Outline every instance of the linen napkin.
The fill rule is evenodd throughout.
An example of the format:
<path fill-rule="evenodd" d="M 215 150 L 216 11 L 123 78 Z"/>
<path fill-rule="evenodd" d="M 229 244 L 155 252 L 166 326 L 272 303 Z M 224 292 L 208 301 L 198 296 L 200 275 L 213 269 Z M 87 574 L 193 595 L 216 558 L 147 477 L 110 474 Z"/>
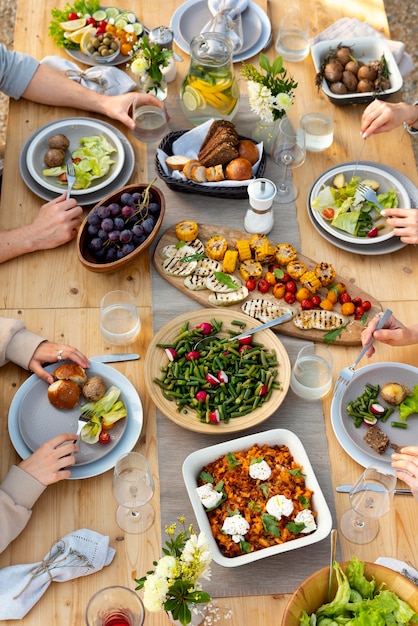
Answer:
<path fill-rule="evenodd" d="M 237 53 L 241 48 L 243 44 L 243 38 L 241 14 L 248 6 L 250 0 L 208 0 L 208 7 L 213 17 L 206 23 L 201 31 L 202 33 L 209 32 L 215 32 L 224 34 L 230 38 L 234 46 L 234 53 Z"/>
<path fill-rule="evenodd" d="M 402 574 L 417 585 L 418 585 L 418 571 L 410 565 L 402 561 L 393 558 L 387 557 L 380 557 L 374 562 L 376 563 L 389 568 Z"/>
<path fill-rule="evenodd" d="M 0 620 L 17 619 L 22 619 L 46 591 L 52 581 L 63 582 L 91 574 L 100 570 L 105 566 L 110 564 L 115 554 L 115 550 L 109 546 L 109 538 L 89 529 L 80 529 L 65 536 L 54 544 L 49 551 L 40 562 L 32 564 L 23 564 L 6 567 L 0 571 Z"/>
<path fill-rule="evenodd" d="M 86 70 L 81 70 L 77 64 L 69 60 L 56 56 L 46 56 L 40 62 L 55 69 L 65 72 L 68 78 L 77 82 L 90 89 L 99 93 L 111 96 L 126 93 L 135 89 L 136 84 L 127 74 L 116 67 L 112 66 L 95 66 L 91 67 Z"/>
<path fill-rule="evenodd" d="M 198 126 L 180 136 L 172 145 L 172 154 L 186 156 L 192 159 L 196 159 L 201 145 L 208 132 L 211 125 L 215 119 L 211 119 Z M 171 170 L 166 164 L 165 160 L 169 155 L 160 149 L 157 149 L 157 157 L 164 173 L 172 178 L 185 181 L 186 179 L 185 175 L 180 171 Z M 236 181 L 228 180 L 211 183 L 201 183 L 199 184 L 210 186 L 223 186 L 227 187 L 240 186 L 247 186 L 251 180 L 243 181 Z M 263 147 L 262 142 L 257 145 L 257 149 L 259 154 L 259 158 L 252 168 L 253 176 L 257 172 L 262 155 Z"/>
<path fill-rule="evenodd" d="M 331 39 L 350 39 L 360 37 L 374 37 L 385 38 L 383 34 L 378 31 L 367 23 L 355 18 L 350 18 L 346 17 L 340 19 L 321 33 L 310 40 L 311 46 L 320 41 Z M 414 68 L 414 64 L 410 55 L 406 52 L 404 43 L 392 40 L 386 40 L 389 47 L 399 68 L 401 75 L 404 76 L 411 72 Z"/>

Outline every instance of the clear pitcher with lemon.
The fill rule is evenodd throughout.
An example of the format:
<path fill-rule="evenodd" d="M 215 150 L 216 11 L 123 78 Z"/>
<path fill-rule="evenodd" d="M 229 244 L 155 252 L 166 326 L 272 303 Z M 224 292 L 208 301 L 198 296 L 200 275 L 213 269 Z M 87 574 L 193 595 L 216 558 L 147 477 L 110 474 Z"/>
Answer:
<path fill-rule="evenodd" d="M 188 119 L 197 126 L 211 118 L 231 120 L 237 111 L 239 98 L 239 87 L 234 75 L 233 66 L 233 44 L 229 38 L 219 33 L 208 32 L 195 36 L 190 45 L 190 53 L 191 57 L 189 70 L 181 88 L 181 102 L 183 111 Z"/>

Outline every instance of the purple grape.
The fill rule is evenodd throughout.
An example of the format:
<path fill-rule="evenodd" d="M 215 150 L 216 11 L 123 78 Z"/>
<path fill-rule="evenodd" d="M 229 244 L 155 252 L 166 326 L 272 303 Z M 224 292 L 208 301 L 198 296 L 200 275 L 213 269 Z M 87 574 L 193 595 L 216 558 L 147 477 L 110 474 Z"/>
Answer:
<path fill-rule="evenodd" d="M 110 210 L 110 215 L 113 217 L 115 217 L 120 214 L 121 208 L 121 206 L 117 203 L 111 203 L 108 207 Z"/>
<path fill-rule="evenodd" d="M 112 219 L 108 217 L 104 219 L 103 219 L 101 223 L 101 229 L 105 231 L 106 232 L 110 232 L 114 227 L 114 223 Z"/>
<path fill-rule="evenodd" d="M 97 235 L 98 235 L 98 237 L 104 241 L 106 241 L 108 238 L 108 234 L 106 230 L 100 229 Z"/>
<path fill-rule="evenodd" d="M 155 223 L 153 217 L 149 216 L 144 220 L 142 224 L 143 228 L 145 234 L 150 234 L 152 231 L 154 227 Z"/>
<path fill-rule="evenodd" d="M 140 206 L 142 207 L 139 207 L 136 213 L 136 214 L 138 218 L 144 218 L 147 216 L 148 212 L 148 207 L 144 206 Z"/>
<path fill-rule="evenodd" d="M 101 220 L 97 213 L 93 212 L 88 215 L 87 220 L 88 224 L 92 225 L 93 226 L 97 226 L 99 225 Z"/>
<path fill-rule="evenodd" d="M 136 204 L 140 202 L 142 198 L 142 194 L 140 192 L 136 192 L 132 194 L 133 200 L 134 198 L 134 203 Z"/>
<path fill-rule="evenodd" d="M 99 219 L 104 219 L 110 216 L 110 209 L 108 206 L 102 205 L 97 208 L 97 215 L 101 218 Z"/>
<path fill-rule="evenodd" d="M 132 233 L 130 230 L 126 229 L 120 233 L 120 241 L 123 243 L 127 243 L 131 242 L 132 238 Z"/>
<path fill-rule="evenodd" d="M 128 205 L 132 206 L 134 203 L 133 197 L 130 193 L 126 192 L 125 192 L 121 195 L 120 200 L 121 204 L 124 205 Z"/>
<path fill-rule="evenodd" d="M 108 237 L 109 241 L 114 242 L 118 242 L 120 239 L 120 231 L 118 230 L 113 230 L 108 233 Z"/>
<path fill-rule="evenodd" d="M 144 230 L 142 224 L 138 223 L 137 223 L 133 226 L 132 230 L 133 234 L 138 237 L 142 236 L 144 232 Z"/>
<path fill-rule="evenodd" d="M 114 218 L 114 225 L 115 229 L 122 230 L 123 230 L 125 226 L 125 222 L 124 219 L 118 216 Z"/>
<path fill-rule="evenodd" d="M 118 260 L 124 258 L 125 255 L 122 249 L 118 249 L 116 253 L 116 254 Z"/>
<path fill-rule="evenodd" d="M 122 251 L 124 254 L 124 256 L 126 256 L 131 253 L 135 249 L 133 244 L 129 243 L 125 243 L 122 247 Z"/>
<path fill-rule="evenodd" d="M 104 248 L 100 249 L 102 250 L 94 251 L 93 254 L 95 259 L 99 261 L 105 260 L 105 254 L 106 252 Z"/>
<path fill-rule="evenodd" d="M 117 258 L 117 252 L 115 248 L 108 248 L 106 251 L 105 256 L 106 262 L 112 262 L 116 260 Z"/>
<path fill-rule="evenodd" d="M 137 246 L 141 245 L 147 238 L 147 235 L 143 234 L 140 236 L 135 236 L 134 234 L 133 241 L 134 245 Z"/>
<path fill-rule="evenodd" d="M 133 207 L 129 205 L 126 205 L 122 207 L 121 212 L 122 216 L 126 219 L 129 219 L 132 215 L 134 211 Z"/>
<path fill-rule="evenodd" d="M 95 237 L 98 233 L 99 229 L 98 225 L 95 225 L 89 224 L 87 230 L 88 234 L 92 237 Z"/>
<path fill-rule="evenodd" d="M 152 202 L 151 202 L 148 207 L 148 210 L 151 215 L 155 215 L 155 216 L 159 215 L 160 211 L 160 207 L 159 204 Z"/>
<path fill-rule="evenodd" d="M 95 238 L 93 238 L 90 243 L 90 246 L 92 250 L 97 251 L 101 250 L 103 247 L 103 241 L 101 238 L 97 237 Z"/>

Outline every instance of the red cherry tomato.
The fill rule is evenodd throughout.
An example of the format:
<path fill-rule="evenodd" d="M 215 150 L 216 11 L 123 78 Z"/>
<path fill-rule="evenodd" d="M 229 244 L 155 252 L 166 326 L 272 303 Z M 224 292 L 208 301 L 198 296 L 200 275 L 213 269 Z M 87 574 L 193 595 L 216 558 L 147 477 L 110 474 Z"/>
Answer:
<path fill-rule="evenodd" d="M 100 433 L 98 442 L 105 445 L 111 442 L 111 437 L 109 433 L 106 430 L 102 429 L 102 430 Z"/>
<path fill-rule="evenodd" d="M 67 180 L 66 173 L 64 172 L 58 176 L 59 180 L 62 182 L 67 182 Z"/>
<path fill-rule="evenodd" d="M 371 302 L 367 300 L 364 300 L 362 304 L 364 311 L 369 311 L 371 308 Z"/>
<path fill-rule="evenodd" d="M 339 299 L 340 304 L 345 304 L 343 303 L 351 302 L 351 296 L 346 292 L 340 294 L 338 299 Z"/>
<path fill-rule="evenodd" d="M 364 314 L 365 311 L 364 310 L 363 306 L 356 306 L 355 308 L 354 315 L 354 319 L 356 320 L 360 320 Z"/>
<path fill-rule="evenodd" d="M 313 307 L 317 307 L 319 306 L 321 301 L 321 297 L 319 295 L 315 295 L 313 296 L 312 296 L 311 300 Z"/>
<path fill-rule="evenodd" d="M 248 290 L 248 291 L 252 291 L 255 289 L 257 284 L 255 279 L 251 278 L 247 280 L 245 285 Z"/>
<path fill-rule="evenodd" d="M 286 292 L 284 298 L 287 304 L 294 304 L 296 300 L 295 294 L 290 292 Z"/>
<path fill-rule="evenodd" d="M 302 311 L 303 310 L 310 310 L 313 308 L 313 304 L 311 299 L 303 299 L 300 304 L 301 304 Z"/>
<path fill-rule="evenodd" d="M 257 286 L 258 291 L 260 291 L 260 293 L 266 293 L 269 291 L 270 285 L 265 279 L 260 279 Z"/>
<path fill-rule="evenodd" d="M 286 283 L 292 280 L 290 275 L 286 272 L 285 272 L 283 276 L 280 280 L 282 281 L 280 282 Z"/>
<path fill-rule="evenodd" d="M 335 212 L 333 208 L 329 207 L 329 208 L 324 209 L 323 213 L 323 217 L 328 220 L 332 220 L 335 214 Z"/>
<path fill-rule="evenodd" d="M 353 304 L 357 307 L 362 305 L 362 299 L 359 297 L 353 297 L 352 300 Z"/>
<path fill-rule="evenodd" d="M 70 12 L 68 15 L 68 20 L 71 21 L 69 20 L 74 20 L 79 19 L 79 18 L 78 14 L 74 12 Z"/>
<path fill-rule="evenodd" d="M 88 17 L 86 21 L 86 25 L 91 25 L 95 27 L 97 24 L 96 20 L 92 17 Z"/>
<path fill-rule="evenodd" d="M 270 272 L 274 272 L 274 270 L 279 268 L 279 264 L 277 263 L 272 263 L 268 265 L 268 271 Z"/>
<path fill-rule="evenodd" d="M 285 288 L 286 292 L 289 292 L 294 294 L 297 290 L 297 286 L 295 282 L 291 280 L 286 283 Z"/>

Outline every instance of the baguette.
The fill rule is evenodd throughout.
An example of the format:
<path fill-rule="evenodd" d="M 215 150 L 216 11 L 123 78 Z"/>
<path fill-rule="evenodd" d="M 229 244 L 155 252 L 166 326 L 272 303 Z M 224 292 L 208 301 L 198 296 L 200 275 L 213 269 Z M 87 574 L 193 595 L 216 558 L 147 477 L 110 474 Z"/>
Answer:
<path fill-rule="evenodd" d="M 173 155 L 168 157 L 165 161 L 167 165 L 170 169 L 175 170 L 182 171 L 187 162 L 190 160 L 189 157 L 182 155 Z"/>

